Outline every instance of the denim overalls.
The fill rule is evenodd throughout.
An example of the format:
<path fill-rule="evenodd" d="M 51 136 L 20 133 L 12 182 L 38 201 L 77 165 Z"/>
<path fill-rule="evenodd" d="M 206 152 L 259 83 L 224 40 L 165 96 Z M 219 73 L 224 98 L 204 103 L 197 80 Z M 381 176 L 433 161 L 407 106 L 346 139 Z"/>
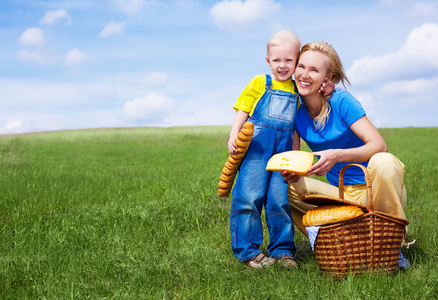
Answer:
<path fill-rule="evenodd" d="M 278 153 L 291 150 L 298 99 L 298 95 L 280 90 L 272 89 L 272 83 L 270 75 L 266 75 L 266 89 L 249 120 L 254 124 L 254 134 L 247 152 L 242 162 L 233 192 L 230 221 L 231 237 L 231 244 L 234 255 L 241 261 L 246 261 L 261 253 L 260 246 L 263 241 L 263 235 L 261 217 L 262 209 L 265 205 L 266 222 L 268 227 L 270 242 L 268 246 L 269 256 L 277 259 L 286 255 L 294 256 L 295 252 L 294 235 L 294 227 L 291 215 L 291 209 L 287 199 L 288 186 L 279 172 L 266 171 L 266 165 L 271 156 Z"/>

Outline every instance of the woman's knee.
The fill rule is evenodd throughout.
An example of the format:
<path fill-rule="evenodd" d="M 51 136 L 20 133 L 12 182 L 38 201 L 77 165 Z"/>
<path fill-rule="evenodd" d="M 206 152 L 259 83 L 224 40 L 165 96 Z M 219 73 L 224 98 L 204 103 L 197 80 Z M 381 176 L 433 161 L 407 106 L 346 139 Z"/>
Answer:
<path fill-rule="evenodd" d="M 297 201 L 301 202 L 300 197 L 301 199 L 301 196 L 309 194 L 308 187 L 307 189 L 306 178 L 301 177 L 297 182 L 288 185 L 287 197 L 289 202 L 292 202 Z"/>
<path fill-rule="evenodd" d="M 396 157 L 392 153 L 383 152 L 382 153 L 378 153 L 372 156 L 368 164 L 368 168 L 372 174 L 377 175 L 387 176 L 390 178 L 397 175 L 402 175 L 404 172 L 404 164 Z"/>

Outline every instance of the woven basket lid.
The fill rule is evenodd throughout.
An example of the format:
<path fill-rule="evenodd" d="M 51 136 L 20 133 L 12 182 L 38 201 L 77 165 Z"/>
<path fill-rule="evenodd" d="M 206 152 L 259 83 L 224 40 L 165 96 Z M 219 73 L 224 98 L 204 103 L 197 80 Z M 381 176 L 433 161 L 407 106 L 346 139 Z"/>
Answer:
<path fill-rule="evenodd" d="M 300 199 L 304 202 L 308 204 L 310 204 L 318 206 L 331 205 L 350 205 L 357 206 L 363 210 L 364 212 L 368 212 L 367 206 L 350 201 L 344 199 L 340 199 L 340 198 L 323 195 L 305 195 L 307 196 L 302 196 Z"/>

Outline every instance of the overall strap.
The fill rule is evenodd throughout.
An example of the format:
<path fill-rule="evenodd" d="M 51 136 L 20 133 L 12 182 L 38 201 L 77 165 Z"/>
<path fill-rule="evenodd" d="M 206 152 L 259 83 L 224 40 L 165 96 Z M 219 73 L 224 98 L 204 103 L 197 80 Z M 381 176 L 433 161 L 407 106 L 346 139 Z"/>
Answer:
<path fill-rule="evenodd" d="M 297 96 L 298 96 L 299 101 L 302 105 L 303 101 L 301 95 L 299 94 L 297 86 L 295 80 L 292 80 L 292 81 L 294 85 L 294 91 L 295 91 Z"/>
<path fill-rule="evenodd" d="M 272 85 L 272 80 L 270 75 L 266 74 L 265 77 L 266 75 L 266 84 L 265 86 L 266 90 L 271 89 Z"/>

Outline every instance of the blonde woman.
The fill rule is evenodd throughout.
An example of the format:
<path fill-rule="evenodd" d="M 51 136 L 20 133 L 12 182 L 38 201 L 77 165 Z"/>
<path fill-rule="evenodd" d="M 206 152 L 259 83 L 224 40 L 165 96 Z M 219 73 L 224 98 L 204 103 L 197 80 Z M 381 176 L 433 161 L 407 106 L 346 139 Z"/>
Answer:
<path fill-rule="evenodd" d="M 344 86 L 349 83 L 338 55 L 332 46 L 324 42 L 318 42 L 304 45 L 298 58 L 298 64 L 295 71 L 295 79 L 299 93 L 302 97 L 303 102 L 297 113 L 293 150 L 300 150 L 300 137 L 305 141 L 315 155 L 319 157 L 319 161 L 312 166 L 307 175 L 326 176 L 328 183 L 313 179 L 306 176 L 301 177 L 293 173 L 282 172 L 285 181 L 289 182 L 288 199 L 291 206 L 294 224 L 307 236 L 307 232 L 302 224 L 302 216 L 314 206 L 303 203 L 299 198 L 303 195 L 314 194 L 321 194 L 338 197 L 339 193 L 338 184 L 339 174 L 342 167 L 350 163 L 359 163 L 367 167 L 371 175 L 374 204 L 374 210 L 384 212 L 398 217 L 405 218 L 404 209 L 406 205 L 406 191 L 403 184 L 404 164 L 392 154 L 388 153 L 386 143 L 378 131 L 369 120 L 359 101 L 346 91 L 337 90 L 327 99 L 317 91 L 326 77 L 336 84 L 341 82 Z M 355 167 L 349 167 L 344 174 L 344 191 L 345 199 L 367 205 L 366 188 L 362 169 Z"/>

